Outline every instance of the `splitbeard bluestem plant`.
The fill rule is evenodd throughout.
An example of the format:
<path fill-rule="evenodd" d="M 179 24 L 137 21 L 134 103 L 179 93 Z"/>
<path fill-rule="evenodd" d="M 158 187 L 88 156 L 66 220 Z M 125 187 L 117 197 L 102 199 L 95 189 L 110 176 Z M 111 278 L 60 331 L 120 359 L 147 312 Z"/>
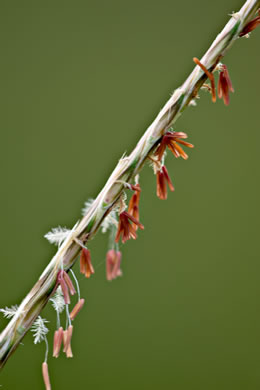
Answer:
<path fill-rule="evenodd" d="M 196 105 L 196 99 L 200 88 L 205 89 L 211 93 L 213 103 L 218 97 L 223 99 L 225 105 L 229 105 L 230 99 L 229 93 L 234 92 L 227 66 L 221 62 L 223 57 L 234 42 L 242 37 L 247 37 L 260 23 L 260 0 L 247 0 L 239 12 L 231 14 L 231 18 L 201 60 L 194 58 L 196 66 L 185 82 L 174 93 L 154 121 L 146 131 L 131 154 L 121 158 L 102 190 L 96 199 L 87 201 L 83 210 L 83 218 L 71 229 L 57 227 L 45 235 L 49 242 L 58 245 L 58 251 L 40 277 L 36 284 L 19 306 L 1 309 L 2 313 L 11 320 L 0 335 L 0 369 L 4 366 L 8 359 L 18 346 L 26 333 L 31 328 L 34 335 L 34 343 L 45 341 L 46 345 L 46 353 L 42 368 L 43 379 L 47 390 L 51 389 L 47 360 L 48 356 L 47 321 L 38 315 L 50 300 L 57 315 L 57 325 L 54 333 L 53 348 L 53 357 L 58 357 L 63 343 L 63 351 L 69 359 L 73 356 L 71 344 L 73 329 L 72 322 L 84 305 L 84 300 L 80 295 L 80 288 L 72 267 L 80 254 L 80 272 L 88 278 L 95 273 L 90 251 L 87 244 L 94 236 L 100 227 L 103 233 L 109 232 L 109 247 L 106 257 L 106 264 L 107 280 L 112 280 L 122 275 L 121 266 L 122 255 L 119 246 L 120 239 L 123 243 L 132 238 L 137 239 L 137 229 L 143 230 L 144 226 L 139 219 L 139 202 L 141 194 L 141 187 L 139 181 L 139 174 L 146 161 L 151 164 L 156 175 L 157 189 L 157 196 L 161 199 L 167 199 L 167 186 L 174 192 L 174 187 L 165 164 L 166 154 L 168 148 L 175 158 L 182 157 L 185 161 L 188 157 L 184 148 L 193 148 L 192 144 L 185 141 L 187 134 L 181 131 L 176 131 L 174 126 L 176 121 L 187 106 Z M 77 295 L 77 303 L 70 312 L 69 306 L 73 295 Z M 66 325 L 64 330 L 61 324 L 60 315 L 64 310 L 66 317 Z M 214 73 L 218 74 L 218 85 L 216 90 Z M 127 193 L 132 194 L 127 208 Z M 205 83 L 208 78 L 210 83 Z"/>

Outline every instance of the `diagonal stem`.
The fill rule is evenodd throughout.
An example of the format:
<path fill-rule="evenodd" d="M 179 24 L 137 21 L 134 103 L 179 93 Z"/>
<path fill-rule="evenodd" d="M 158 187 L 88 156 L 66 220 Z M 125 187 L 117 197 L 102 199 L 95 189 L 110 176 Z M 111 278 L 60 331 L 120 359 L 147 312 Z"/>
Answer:
<path fill-rule="evenodd" d="M 56 282 L 57 274 L 63 263 L 64 270 L 69 270 L 74 264 L 81 249 L 76 241 L 80 240 L 85 243 L 94 236 L 104 219 L 110 212 L 124 190 L 123 182 L 130 182 L 141 169 L 146 160 L 159 143 L 161 138 L 174 123 L 196 95 L 208 76 L 200 67 L 196 66 L 181 87 L 176 90 L 141 138 L 135 148 L 129 156 L 121 159 L 98 196 L 87 213 L 78 224 L 76 224 L 70 234 L 58 250 L 32 289 L 21 303 L 17 312 L 0 335 L 0 368 L 2 368 L 10 356 L 16 349 L 36 318 L 47 303 L 53 292 Z M 235 41 L 243 29 L 253 17 L 260 5 L 260 0 L 247 0 L 239 12 L 234 14 L 200 61 L 208 71 L 212 72 L 220 60 Z"/>

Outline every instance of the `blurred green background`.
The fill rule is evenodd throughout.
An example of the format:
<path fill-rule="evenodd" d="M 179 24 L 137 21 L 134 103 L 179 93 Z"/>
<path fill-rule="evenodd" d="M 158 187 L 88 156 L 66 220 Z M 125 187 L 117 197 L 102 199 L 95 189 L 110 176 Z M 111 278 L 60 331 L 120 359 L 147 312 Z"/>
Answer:
<path fill-rule="evenodd" d="M 73 348 L 74 358 L 49 358 L 49 367 L 53 389 L 88 388 L 92 390 L 102 389 L 255 390 L 260 388 L 259 297 L 259 141 L 259 43 L 260 29 L 249 38 L 239 40 L 225 58 L 235 90 L 228 108 L 220 101 L 213 105 L 208 93 L 201 92 L 198 107 L 186 109 L 175 129 L 189 133 L 189 141 L 196 145 L 187 162 L 168 156 L 167 165 L 177 191 L 161 202 L 155 195 L 155 176 L 148 166 L 142 171 L 141 220 L 145 227 L 136 240 L 123 245 L 123 277 L 109 283 L 105 277 L 105 254 L 107 250 L 107 237 L 99 233 L 90 244 L 96 274 L 89 281 L 79 275 L 82 295 L 86 300 L 86 306 L 74 322 Z M 131 1 L 22 1 L 2 0 L 0 8 L 1 72 L 1 244 L 0 307 L 10 306 L 20 302 L 33 285 L 56 251 L 42 236 L 57 225 L 71 227 L 79 217 L 84 201 L 97 195 L 123 152 L 130 153 L 135 144 L 174 90 L 182 83 L 193 68 L 192 57 L 201 57 L 228 19 L 228 14 L 239 9 L 244 2 L 236 0 L 212 2 L 206 1 L 135 0 Z M 0 382 L 3 389 L 43 389 L 41 366 L 45 351 L 44 343 L 35 346 L 29 333 L 1 373 Z M 49 340 L 51 347 L 56 315 L 50 306 L 41 314 L 50 320 Z M 2 330 L 7 321 L 1 317 L 0 324 Z M 74 268 L 79 276 L 77 263 Z"/>

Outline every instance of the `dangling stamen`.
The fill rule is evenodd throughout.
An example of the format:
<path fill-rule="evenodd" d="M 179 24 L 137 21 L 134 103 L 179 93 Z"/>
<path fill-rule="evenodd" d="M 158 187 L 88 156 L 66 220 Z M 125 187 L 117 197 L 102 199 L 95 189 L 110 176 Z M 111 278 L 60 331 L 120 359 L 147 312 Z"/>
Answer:
<path fill-rule="evenodd" d="M 213 73 L 212 73 L 209 71 L 207 69 L 198 59 L 199 58 L 194 57 L 193 60 L 205 73 L 209 79 L 211 84 L 212 102 L 216 102 L 216 95 L 215 82 Z"/>

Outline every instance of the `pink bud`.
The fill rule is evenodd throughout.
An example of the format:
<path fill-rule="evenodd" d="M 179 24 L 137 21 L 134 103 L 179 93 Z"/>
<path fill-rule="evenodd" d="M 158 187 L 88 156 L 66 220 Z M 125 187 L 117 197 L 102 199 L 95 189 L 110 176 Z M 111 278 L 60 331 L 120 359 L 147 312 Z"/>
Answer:
<path fill-rule="evenodd" d="M 121 260 L 121 253 L 120 251 L 110 250 L 107 252 L 106 261 L 106 268 L 107 280 L 109 280 L 109 281 L 114 279 L 117 277 L 122 275 L 122 272 L 120 268 Z"/>
<path fill-rule="evenodd" d="M 48 368 L 47 362 L 43 362 L 42 365 L 42 373 L 45 386 L 45 389 L 47 390 L 51 390 L 51 386 L 49 377 Z"/>
<path fill-rule="evenodd" d="M 79 312 L 83 306 L 85 301 L 84 299 L 80 299 L 77 303 L 72 310 L 70 314 L 70 319 L 73 320 L 74 320 L 76 316 Z"/>
<path fill-rule="evenodd" d="M 92 275 L 90 274 L 94 274 L 94 269 L 91 262 L 91 258 L 90 251 L 86 248 L 82 248 L 80 259 L 80 272 L 84 274 L 88 278 Z"/>
<path fill-rule="evenodd" d="M 63 275 L 65 281 L 69 290 L 71 295 L 73 295 L 77 292 L 76 291 L 72 282 L 67 272 L 64 272 Z"/>
<path fill-rule="evenodd" d="M 61 326 L 59 329 L 55 331 L 54 337 L 53 348 L 53 357 L 54 357 L 58 358 L 61 347 L 62 342 L 63 338 L 63 329 Z"/>
<path fill-rule="evenodd" d="M 63 330 L 63 352 L 66 352 L 66 347 L 67 339 L 67 335 L 68 331 L 67 330 Z"/>
<path fill-rule="evenodd" d="M 73 329 L 73 327 L 74 326 L 70 325 L 67 330 L 64 332 L 63 333 L 64 337 L 63 340 L 64 344 L 64 348 L 63 350 L 68 358 L 73 356 L 71 348 L 71 341 Z M 66 332 L 65 336 L 64 334 Z"/>
<path fill-rule="evenodd" d="M 70 304 L 70 298 L 69 294 L 68 287 L 64 279 L 64 271 L 62 270 L 61 269 L 58 273 L 57 279 L 58 283 L 61 287 L 64 298 L 65 304 Z"/>

